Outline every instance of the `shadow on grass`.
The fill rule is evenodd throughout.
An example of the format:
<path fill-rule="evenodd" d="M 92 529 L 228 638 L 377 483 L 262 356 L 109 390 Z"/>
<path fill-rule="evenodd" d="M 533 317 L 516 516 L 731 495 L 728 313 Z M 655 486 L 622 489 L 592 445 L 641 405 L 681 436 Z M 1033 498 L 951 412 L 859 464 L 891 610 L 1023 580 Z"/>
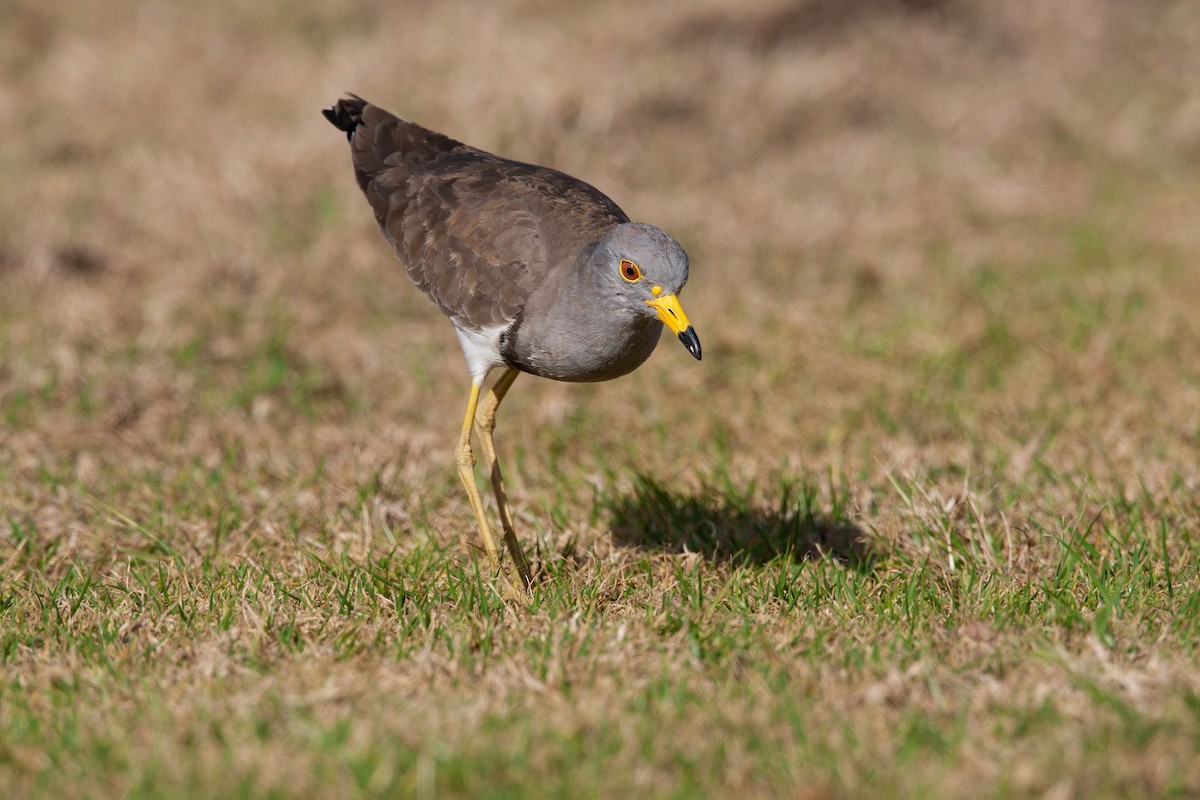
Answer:
<path fill-rule="evenodd" d="M 627 547 L 671 553 L 698 552 L 708 560 L 744 564 L 763 564 L 782 558 L 801 560 L 821 558 L 832 559 L 864 573 L 873 571 L 883 554 L 866 530 L 846 519 L 837 502 L 824 514 L 816 508 L 816 488 L 783 482 L 778 502 L 770 509 L 753 502 L 753 487 L 746 490 L 710 487 L 696 494 L 674 493 L 650 477 L 639 476 L 633 490 L 607 504 L 611 514 L 611 531 L 615 542 Z"/>

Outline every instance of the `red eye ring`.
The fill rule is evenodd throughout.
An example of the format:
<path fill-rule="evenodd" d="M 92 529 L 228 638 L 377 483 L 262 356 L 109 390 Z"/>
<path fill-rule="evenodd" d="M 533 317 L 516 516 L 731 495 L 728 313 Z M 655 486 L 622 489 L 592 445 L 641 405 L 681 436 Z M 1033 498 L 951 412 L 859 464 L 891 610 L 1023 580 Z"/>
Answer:
<path fill-rule="evenodd" d="M 621 276 L 628 282 L 635 282 L 641 278 L 642 274 L 639 267 L 633 262 L 625 259 L 621 259 L 619 268 Z"/>

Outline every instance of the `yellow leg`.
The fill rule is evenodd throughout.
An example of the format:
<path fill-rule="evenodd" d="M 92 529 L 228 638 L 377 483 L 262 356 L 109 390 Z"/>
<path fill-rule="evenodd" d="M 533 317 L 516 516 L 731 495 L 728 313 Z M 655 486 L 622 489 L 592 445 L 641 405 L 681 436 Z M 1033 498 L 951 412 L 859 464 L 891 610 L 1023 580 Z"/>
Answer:
<path fill-rule="evenodd" d="M 508 508 L 506 493 L 493 439 L 496 410 L 519 373 L 511 368 L 505 371 L 486 395 L 475 418 L 475 424 L 479 432 L 487 468 L 489 472 L 504 533 L 504 538 L 524 587 L 528 589 L 532 584 L 530 569 L 514 530 Z"/>
<path fill-rule="evenodd" d="M 501 570 L 498 554 L 484 510 L 482 498 L 475 483 L 474 470 L 476 460 L 471 448 L 471 436 L 481 387 L 479 383 L 473 382 L 456 455 L 456 461 L 459 474 L 467 494 L 479 528 L 487 556 L 494 569 Z"/>

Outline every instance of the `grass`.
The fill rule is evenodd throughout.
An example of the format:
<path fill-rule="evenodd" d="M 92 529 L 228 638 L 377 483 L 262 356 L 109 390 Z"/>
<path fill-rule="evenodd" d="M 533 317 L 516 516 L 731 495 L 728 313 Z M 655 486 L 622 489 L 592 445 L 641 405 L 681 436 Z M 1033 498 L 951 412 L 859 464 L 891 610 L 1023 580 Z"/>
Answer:
<path fill-rule="evenodd" d="M 494 582 L 449 547 L 425 541 L 403 552 L 391 543 L 362 558 L 312 549 L 295 532 L 274 558 L 243 542 L 235 559 L 160 538 L 171 535 L 109 508 L 98 512 L 128 534 L 86 564 L 57 555 L 58 543 L 29 524 L 14 524 L 0 653 L 7 664 L 41 663 L 39 670 L 10 672 L 3 687 L 5 762 L 31 794 L 69 791 L 80 783 L 125 794 L 294 796 L 352 791 L 364 794 L 541 795 L 769 793 L 785 785 L 832 793 L 952 792 L 973 770 L 986 769 L 999 796 L 1049 790 L 1062 780 L 1093 794 L 1190 793 L 1200 719 L 1193 667 L 1200 630 L 1200 553 L 1142 500 L 1073 515 L 1003 539 L 968 497 L 961 515 L 922 511 L 928 497 L 893 495 L 923 518 L 906 549 L 867 560 L 839 558 L 817 538 L 833 527 L 816 498 L 836 488 L 814 475 L 801 487 L 782 477 L 767 493 L 769 508 L 715 474 L 706 492 L 681 494 L 644 479 L 610 508 L 616 549 L 543 556 L 541 579 L 528 609 L 514 609 L 496 597 Z M 1023 548 L 1037 552 L 1037 564 L 1020 566 Z M 755 547 L 738 547 L 738 535 L 754 536 Z"/>
<path fill-rule="evenodd" d="M 1200 794 L 1200 373 L 1196 213 L 1200 127 L 1193 97 L 1200 15 L 1190 3 L 1120 4 L 1071 0 L 1035 12 L 983 3 L 705 3 L 647 8 L 613 0 L 580 10 L 529 2 L 447 4 L 159 5 L 125 1 L 58 11 L 21 0 L 0 12 L 0 103 L 14 125 L 0 141 L 0 669 L 0 785 L 9 797 L 1191 797 Z M 497 437 L 521 538 L 539 576 L 527 606 L 503 601 L 481 562 L 451 458 L 467 377 L 448 325 L 398 271 L 349 175 L 343 144 L 316 111 L 350 89 L 469 142 L 579 174 L 684 241 L 694 270 L 683 300 L 706 348 L 700 365 L 668 340 L 643 369 L 609 385 L 571 386 L 521 377 L 501 412 Z"/>

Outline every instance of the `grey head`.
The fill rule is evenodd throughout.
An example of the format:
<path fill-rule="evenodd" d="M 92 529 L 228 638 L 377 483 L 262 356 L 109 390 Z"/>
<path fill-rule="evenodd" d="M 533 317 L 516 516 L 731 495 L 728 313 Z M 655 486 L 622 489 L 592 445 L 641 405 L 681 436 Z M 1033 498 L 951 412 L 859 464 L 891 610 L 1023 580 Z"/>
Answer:
<path fill-rule="evenodd" d="M 680 243 L 657 227 L 644 223 L 630 222 L 614 226 L 597 244 L 584 268 L 590 272 L 587 282 L 597 287 L 606 298 L 610 308 L 619 308 L 633 315 L 658 319 L 672 331 L 698 361 L 702 356 L 699 339 L 679 303 L 678 296 L 688 279 L 688 258 Z"/>
<path fill-rule="evenodd" d="M 528 299 L 521 315 L 501 337 L 501 353 L 507 365 L 536 375 L 565 381 L 590 381 L 607 380 L 628 373 L 643 363 L 654 350 L 665 324 L 697 360 L 701 355 L 699 340 L 679 302 L 678 295 L 688 277 L 688 259 L 680 244 L 659 229 L 643 223 L 620 223 L 609 229 L 596 241 L 583 248 L 570 268 L 555 271 Z"/>

